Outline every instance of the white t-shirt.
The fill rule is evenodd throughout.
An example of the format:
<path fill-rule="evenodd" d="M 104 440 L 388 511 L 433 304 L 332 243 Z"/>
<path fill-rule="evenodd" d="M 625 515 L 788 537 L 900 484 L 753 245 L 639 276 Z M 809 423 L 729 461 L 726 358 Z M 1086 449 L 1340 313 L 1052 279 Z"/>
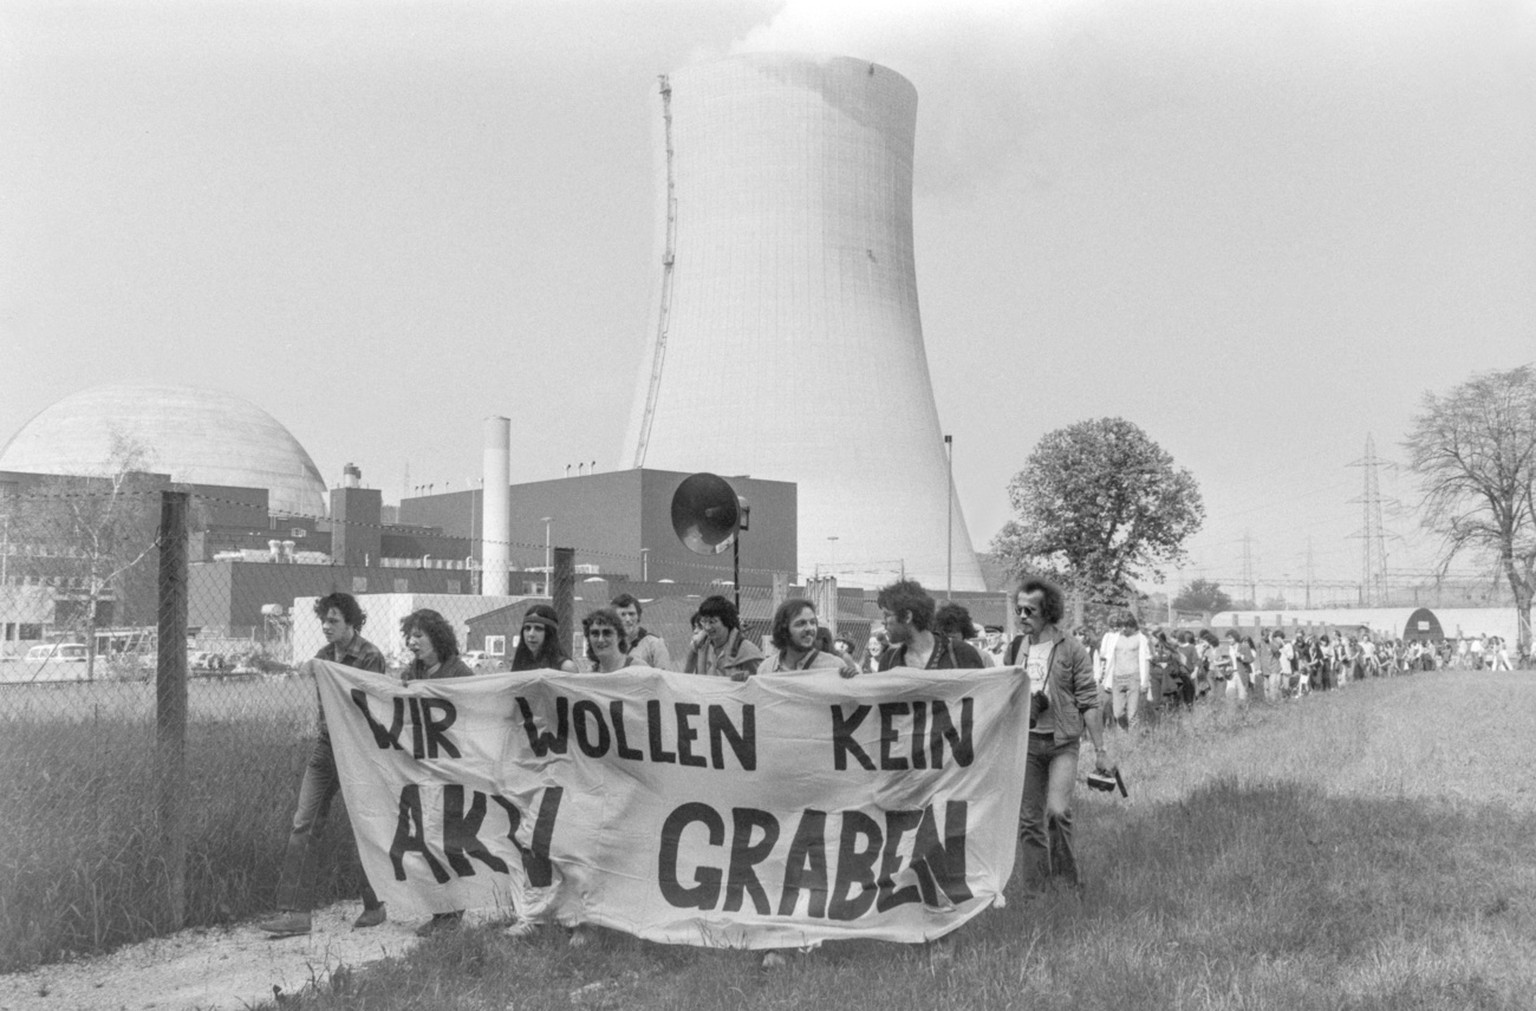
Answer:
<path fill-rule="evenodd" d="M 1051 642 L 1047 641 L 1030 645 L 1026 665 L 1026 671 L 1029 678 L 1032 693 L 1042 692 L 1045 686 L 1047 674 L 1047 665 L 1052 646 Z"/>

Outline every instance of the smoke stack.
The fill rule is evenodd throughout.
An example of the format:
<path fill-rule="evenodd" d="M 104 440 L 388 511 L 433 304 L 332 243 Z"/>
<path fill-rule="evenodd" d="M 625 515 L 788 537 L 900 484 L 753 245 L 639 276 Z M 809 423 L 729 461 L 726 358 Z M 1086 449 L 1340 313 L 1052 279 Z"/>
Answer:
<path fill-rule="evenodd" d="M 919 316 L 912 227 L 912 173 L 917 103 L 916 89 L 898 73 L 864 60 L 759 53 L 690 66 L 663 79 L 660 95 L 662 197 L 658 228 L 658 287 L 649 354 L 644 358 L 624 456 L 640 467 L 754 476 L 797 483 L 799 568 L 808 573 L 836 537 L 838 555 L 854 570 L 873 564 L 887 567 L 867 580 L 879 584 L 896 578 L 898 567 L 932 587 L 945 586 L 949 550 L 944 539 L 952 496 Z M 762 376 L 797 376 L 810 383 L 829 375 L 843 379 L 835 394 L 820 399 L 811 413 L 784 409 L 783 384 L 763 383 Z M 953 511 L 953 588 L 985 589 L 960 508 Z M 857 449 L 839 436 L 868 432 L 874 418 L 881 446 L 900 447 L 901 458 Z"/>
<path fill-rule="evenodd" d="M 342 486 L 346 488 L 360 488 L 361 470 L 353 463 L 349 462 L 344 465 L 343 472 Z"/>
<path fill-rule="evenodd" d="M 509 473 L 510 423 L 507 417 L 491 416 L 484 421 L 484 437 L 482 520 L 482 567 L 481 590 L 483 595 L 503 596 L 508 593 L 508 572 L 510 529 Z"/>

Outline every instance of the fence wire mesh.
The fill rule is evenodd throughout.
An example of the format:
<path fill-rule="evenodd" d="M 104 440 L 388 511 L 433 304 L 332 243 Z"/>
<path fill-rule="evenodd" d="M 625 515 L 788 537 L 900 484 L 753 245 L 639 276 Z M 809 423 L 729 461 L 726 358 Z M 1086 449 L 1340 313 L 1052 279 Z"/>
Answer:
<path fill-rule="evenodd" d="M 580 619 L 626 591 L 643 601 L 642 627 L 665 642 L 672 667 L 682 670 L 700 600 L 715 593 L 738 602 L 743 635 L 761 644 L 769 632 L 774 606 L 788 594 L 814 596 L 824 621 L 850 642 L 859 661 L 879 613 L 870 594 L 838 589 L 831 579 L 793 588 L 794 575 L 742 566 L 739 594 L 731 578 L 730 555 L 672 558 L 669 579 L 646 581 L 647 557 L 595 547 L 509 542 L 508 594 L 482 597 L 485 577 L 472 553 L 417 530 L 413 559 L 368 554 L 347 564 L 346 538 L 380 547 L 402 527 L 307 517 L 275 517 L 259 501 L 192 491 L 186 507 L 185 638 L 161 641 L 159 620 L 168 592 L 160 573 L 162 504 L 171 488 L 164 479 L 130 473 L 106 478 L 59 478 L 24 489 L 0 489 L 0 757 L 8 771 L 0 796 L 0 971 L 120 944 L 181 926 L 229 922 L 272 909 L 300 780 L 315 736 L 318 710 L 316 686 L 298 667 L 325 645 L 315 603 L 336 590 L 355 595 L 368 617 L 360 632 L 381 649 L 394 676 L 410 661 L 400 621 L 418 608 L 437 610 L 452 624 L 465 660 L 477 671 L 509 670 L 527 607 L 561 597 L 567 653 L 587 670 Z M 359 895 L 363 881 L 339 796 L 320 846 L 315 903 Z M 167 815 L 165 727 L 157 728 L 157 688 L 169 669 L 183 670 L 187 721 L 177 744 L 179 810 Z M 993 595 L 976 618 L 992 624 L 1002 612 L 1002 597 Z M 177 832 L 177 846 L 167 846 L 168 824 Z"/>

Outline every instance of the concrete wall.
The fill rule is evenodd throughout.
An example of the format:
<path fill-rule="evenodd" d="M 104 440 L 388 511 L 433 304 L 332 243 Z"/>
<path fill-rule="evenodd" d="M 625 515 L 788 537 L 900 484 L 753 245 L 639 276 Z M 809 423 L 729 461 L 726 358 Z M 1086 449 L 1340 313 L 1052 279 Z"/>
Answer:
<path fill-rule="evenodd" d="M 222 561 L 192 563 L 189 572 L 189 624 L 212 628 L 260 626 L 263 622 L 262 606 L 275 603 L 287 607 L 295 597 L 317 597 L 336 591 L 355 593 L 429 593 L 443 595 L 469 594 L 470 576 L 465 570 L 255 563 Z M 300 615 L 296 627 L 308 616 Z"/>

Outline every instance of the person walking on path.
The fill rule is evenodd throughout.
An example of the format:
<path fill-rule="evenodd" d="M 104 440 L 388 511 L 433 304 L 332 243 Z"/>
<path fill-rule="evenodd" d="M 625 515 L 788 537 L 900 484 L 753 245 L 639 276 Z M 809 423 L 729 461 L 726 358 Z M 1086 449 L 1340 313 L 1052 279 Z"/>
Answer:
<path fill-rule="evenodd" d="M 299 795 L 279 877 L 276 915 L 258 922 L 258 928 L 275 937 L 303 935 L 311 932 L 315 865 L 315 844 L 323 832 L 339 782 L 330 735 L 322 709 L 319 713 L 317 735 L 300 781 Z M 352 594 L 337 592 L 320 598 L 313 608 L 327 643 L 314 658 L 384 675 L 387 668 L 383 652 L 360 634 L 367 617 Z M 364 875 L 362 894 L 363 910 L 353 923 L 354 930 L 381 925 L 386 919 L 386 910 Z"/>
<path fill-rule="evenodd" d="M 1102 680 L 1112 693 L 1112 720 L 1124 730 L 1138 725 L 1140 721 L 1139 711 L 1143 701 L 1149 701 L 1152 689 L 1151 674 L 1152 649 L 1149 640 L 1139 631 L 1139 623 L 1134 613 L 1127 610 L 1121 615 L 1117 629 L 1107 632 L 1100 645 L 1099 660 L 1103 670 Z"/>
<path fill-rule="evenodd" d="M 1096 769 L 1107 774 L 1111 767 L 1105 747 L 1097 687 L 1087 652 L 1078 640 L 1058 628 L 1064 612 L 1064 601 L 1060 589 L 1044 579 L 1026 578 L 1019 585 L 1015 606 L 1025 630 L 1010 646 L 1009 665 L 1022 665 L 1030 682 L 1031 718 L 1019 828 L 1019 847 L 1026 894 L 1039 896 L 1053 879 L 1080 890 L 1083 884 L 1074 849 L 1071 802 L 1077 771 L 1081 738 L 1086 734 L 1094 748 Z"/>

